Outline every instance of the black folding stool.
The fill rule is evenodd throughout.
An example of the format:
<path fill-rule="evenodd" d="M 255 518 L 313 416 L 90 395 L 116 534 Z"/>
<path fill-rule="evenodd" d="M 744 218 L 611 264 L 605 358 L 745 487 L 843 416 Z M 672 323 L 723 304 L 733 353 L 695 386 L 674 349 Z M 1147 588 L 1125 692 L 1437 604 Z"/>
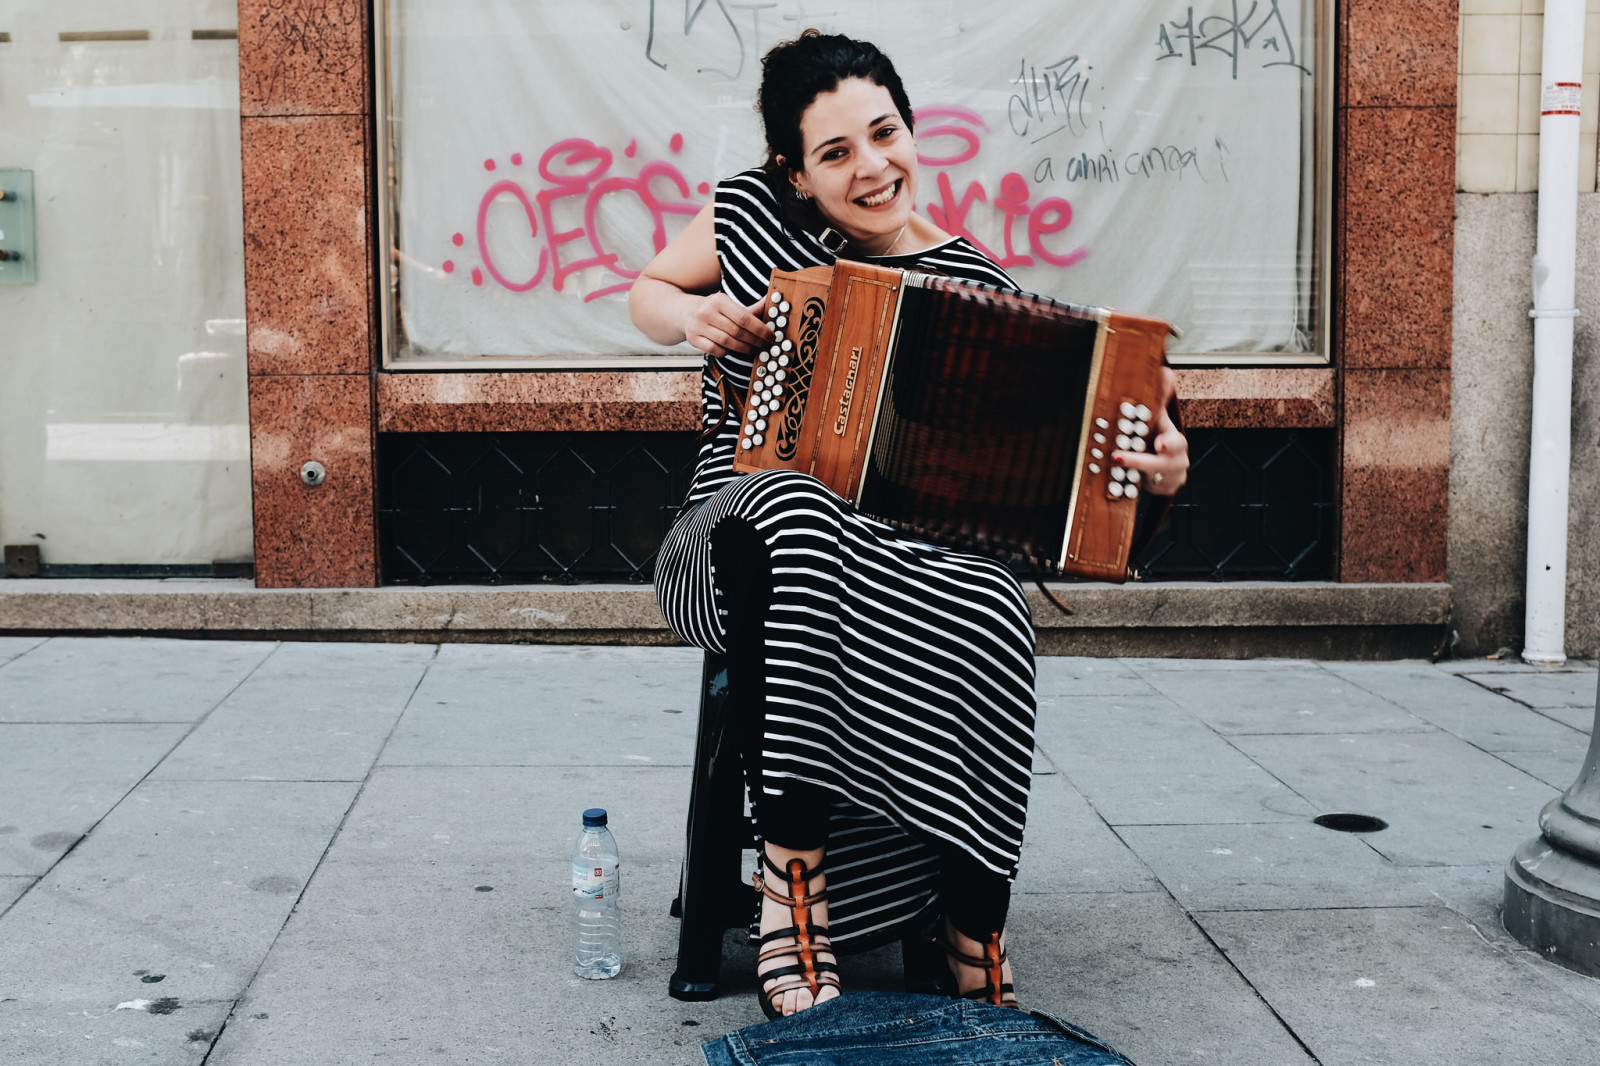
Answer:
<path fill-rule="evenodd" d="M 677 967 L 670 979 L 669 992 L 673 998 L 691 1001 L 711 1000 L 717 997 L 724 931 L 731 928 L 750 928 L 757 915 L 758 896 L 749 882 L 742 879 L 742 851 L 755 845 L 751 820 L 744 815 L 744 784 L 737 729 L 737 695 L 730 692 L 726 658 L 707 652 L 703 673 L 702 694 L 688 814 L 685 855 L 680 872 L 680 888 L 670 913 L 681 920 Z M 868 950 L 897 937 L 901 940 L 906 991 L 936 993 L 944 991 L 943 974 L 947 972 L 942 950 L 922 936 L 920 920 L 855 947 L 851 952 Z"/>

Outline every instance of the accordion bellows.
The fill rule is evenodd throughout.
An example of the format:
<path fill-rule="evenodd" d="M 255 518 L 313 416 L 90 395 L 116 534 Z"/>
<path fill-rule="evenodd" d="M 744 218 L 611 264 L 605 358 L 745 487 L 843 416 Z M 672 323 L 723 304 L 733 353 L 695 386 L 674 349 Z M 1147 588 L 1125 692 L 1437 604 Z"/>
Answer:
<path fill-rule="evenodd" d="M 1126 577 L 1140 490 L 1138 474 L 1109 463 L 1114 449 L 1144 450 L 1152 439 L 1168 323 L 1157 318 L 1066 304 L 1036 295 L 938 276 L 841 260 L 835 266 L 773 272 L 766 308 L 777 335 L 769 349 L 757 353 L 733 467 L 741 472 L 786 467 L 813 474 L 860 511 L 930 541 L 1039 565 L 1059 573 L 1119 581 Z"/>

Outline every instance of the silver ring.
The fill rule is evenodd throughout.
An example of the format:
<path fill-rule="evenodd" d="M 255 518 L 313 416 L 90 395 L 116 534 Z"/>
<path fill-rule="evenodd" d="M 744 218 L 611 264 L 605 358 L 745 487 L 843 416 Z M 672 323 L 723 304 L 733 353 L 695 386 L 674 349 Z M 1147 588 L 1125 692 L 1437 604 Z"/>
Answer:
<path fill-rule="evenodd" d="M 1163 479 L 1163 475 L 1159 472 L 1155 472 L 1152 476 L 1153 483 L 1158 484 L 1162 483 Z"/>

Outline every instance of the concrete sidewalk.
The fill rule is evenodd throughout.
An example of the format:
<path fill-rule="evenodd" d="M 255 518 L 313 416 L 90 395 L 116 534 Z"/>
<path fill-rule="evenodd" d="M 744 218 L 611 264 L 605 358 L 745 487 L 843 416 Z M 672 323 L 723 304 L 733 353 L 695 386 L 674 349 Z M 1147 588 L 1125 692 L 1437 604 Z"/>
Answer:
<path fill-rule="evenodd" d="M 698 1005 L 667 998 L 678 924 L 666 913 L 677 884 L 701 654 L 681 648 L 302 643 L 0 637 L 0 1064 L 212 1064 L 698 1062 L 700 1042 L 758 1019 L 749 949 L 730 944 L 723 999 Z M 1600 1034 L 1600 983 L 1553 966 L 1510 941 L 1497 920 L 1504 865 L 1547 801 L 1576 778 L 1594 716 L 1597 678 L 1592 663 L 1551 671 L 1492 661 L 1345 663 L 1044 658 L 1032 818 L 1009 929 L 1022 1001 L 1086 1025 L 1145 1066 L 1155 1064 L 1594 1063 Z M 581 809 L 607 806 L 624 857 L 627 968 L 616 981 L 593 984 L 570 978 L 568 860 Z M 845 959 L 847 988 L 896 988 L 897 950 Z M 1376 814 L 1391 828 L 1363 837 L 1322 830 L 1309 819 L 1328 810 Z"/>

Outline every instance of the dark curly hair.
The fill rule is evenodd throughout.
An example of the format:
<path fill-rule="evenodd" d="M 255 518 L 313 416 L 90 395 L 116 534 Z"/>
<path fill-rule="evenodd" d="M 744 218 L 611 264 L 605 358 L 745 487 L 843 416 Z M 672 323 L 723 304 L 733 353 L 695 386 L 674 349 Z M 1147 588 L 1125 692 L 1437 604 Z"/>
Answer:
<path fill-rule="evenodd" d="M 762 117 L 769 155 L 765 167 L 771 175 L 786 169 L 804 170 L 800 119 L 819 94 L 834 91 L 842 80 L 859 77 L 887 89 L 909 133 L 913 130 L 912 109 L 901 79 L 887 56 L 873 44 L 840 35 L 826 35 L 815 29 L 806 29 L 797 39 L 774 46 L 762 59 L 763 72 L 755 108 Z"/>

